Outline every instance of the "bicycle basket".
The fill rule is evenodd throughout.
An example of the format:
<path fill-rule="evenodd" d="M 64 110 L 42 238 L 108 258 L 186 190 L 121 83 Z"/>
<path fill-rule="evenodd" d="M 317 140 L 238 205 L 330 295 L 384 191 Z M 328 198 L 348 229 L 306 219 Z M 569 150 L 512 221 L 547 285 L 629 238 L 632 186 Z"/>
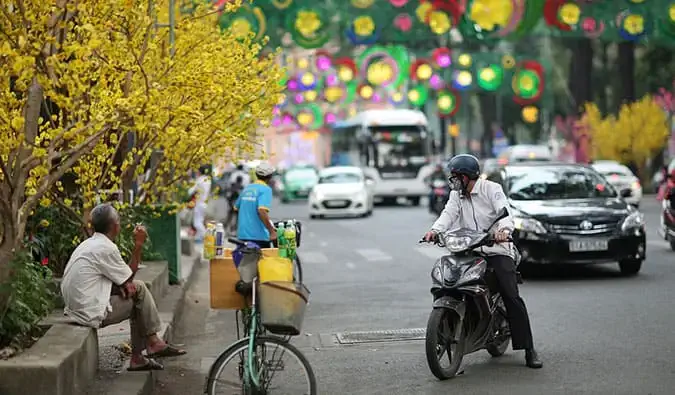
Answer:
<path fill-rule="evenodd" d="M 279 335 L 295 336 L 300 334 L 306 308 L 310 292 L 304 284 L 291 282 L 278 282 L 268 282 L 260 284 L 259 289 L 261 320 L 262 325 L 271 333 Z"/>

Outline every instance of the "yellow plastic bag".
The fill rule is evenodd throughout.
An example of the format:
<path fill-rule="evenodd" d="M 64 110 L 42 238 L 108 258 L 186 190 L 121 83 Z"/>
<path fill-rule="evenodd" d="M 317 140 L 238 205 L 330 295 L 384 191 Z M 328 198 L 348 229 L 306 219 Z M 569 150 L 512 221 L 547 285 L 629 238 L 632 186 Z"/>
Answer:
<path fill-rule="evenodd" d="M 258 263 L 258 273 L 260 282 L 262 283 L 270 281 L 276 281 L 293 282 L 293 265 L 290 259 L 277 256 L 263 256 Z"/>

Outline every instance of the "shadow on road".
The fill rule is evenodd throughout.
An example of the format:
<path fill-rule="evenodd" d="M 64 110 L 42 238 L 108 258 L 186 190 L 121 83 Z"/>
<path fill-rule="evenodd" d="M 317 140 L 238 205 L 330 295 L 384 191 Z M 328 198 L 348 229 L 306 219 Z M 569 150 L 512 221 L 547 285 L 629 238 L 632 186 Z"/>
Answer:
<path fill-rule="evenodd" d="M 542 265 L 523 267 L 519 268 L 525 280 L 530 281 L 542 282 L 549 281 L 563 281 L 596 280 L 626 278 L 620 272 L 617 264 L 596 264 L 594 265 Z"/>

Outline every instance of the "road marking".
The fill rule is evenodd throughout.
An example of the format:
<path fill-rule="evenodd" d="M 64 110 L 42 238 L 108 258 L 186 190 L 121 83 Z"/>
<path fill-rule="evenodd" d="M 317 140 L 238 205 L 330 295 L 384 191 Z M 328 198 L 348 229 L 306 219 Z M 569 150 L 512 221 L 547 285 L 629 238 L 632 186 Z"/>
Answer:
<path fill-rule="evenodd" d="M 324 253 L 313 251 L 303 251 L 298 252 L 301 262 L 305 263 L 318 264 L 326 264 L 329 262 L 328 258 Z"/>
<path fill-rule="evenodd" d="M 394 258 L 378 249 L 357 249 L 356 252 L 360 255 L 364 257 L 368 261 L 388 261 Z"/>
<path fill-rule="evenodd" d="M 448 253 L 441 249 L 437 248 L 430 247 L 426 247 L 420 246 L 422 247 L 417 247 L 415 250 L 421 254 L 425 255 L 425 256 L 435 260 L 439 258 L 444 255 L 447 255 Z"/>

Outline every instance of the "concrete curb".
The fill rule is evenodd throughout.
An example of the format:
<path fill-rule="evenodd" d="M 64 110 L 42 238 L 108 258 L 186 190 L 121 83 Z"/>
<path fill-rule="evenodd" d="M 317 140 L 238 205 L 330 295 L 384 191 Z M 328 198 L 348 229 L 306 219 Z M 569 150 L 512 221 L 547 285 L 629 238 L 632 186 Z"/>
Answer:
<path fill-rule="evenodd" d="M 152 395 L 157 377 L 157 372 L 129 372 L 125 370 L 129 359 L 125 359 L 123 370 L 113 376 L 105 377 L 105 375 L 92 386 L 87 393 L 92 394 L 123 395 Z M 185 295 L 187 291 L 196 278 L 197 270 L 202 265 L 201 255 L 191 257 L 194 261 L 191 271 L 183 283 L 177 286 L 168 286 L 168 292 L 156 301 L 158 306 L 163 325 L 160 335 L 164 340 L 170 342 L 174 335 L 174 331 L 180 320 L 183 313 Z"/>

